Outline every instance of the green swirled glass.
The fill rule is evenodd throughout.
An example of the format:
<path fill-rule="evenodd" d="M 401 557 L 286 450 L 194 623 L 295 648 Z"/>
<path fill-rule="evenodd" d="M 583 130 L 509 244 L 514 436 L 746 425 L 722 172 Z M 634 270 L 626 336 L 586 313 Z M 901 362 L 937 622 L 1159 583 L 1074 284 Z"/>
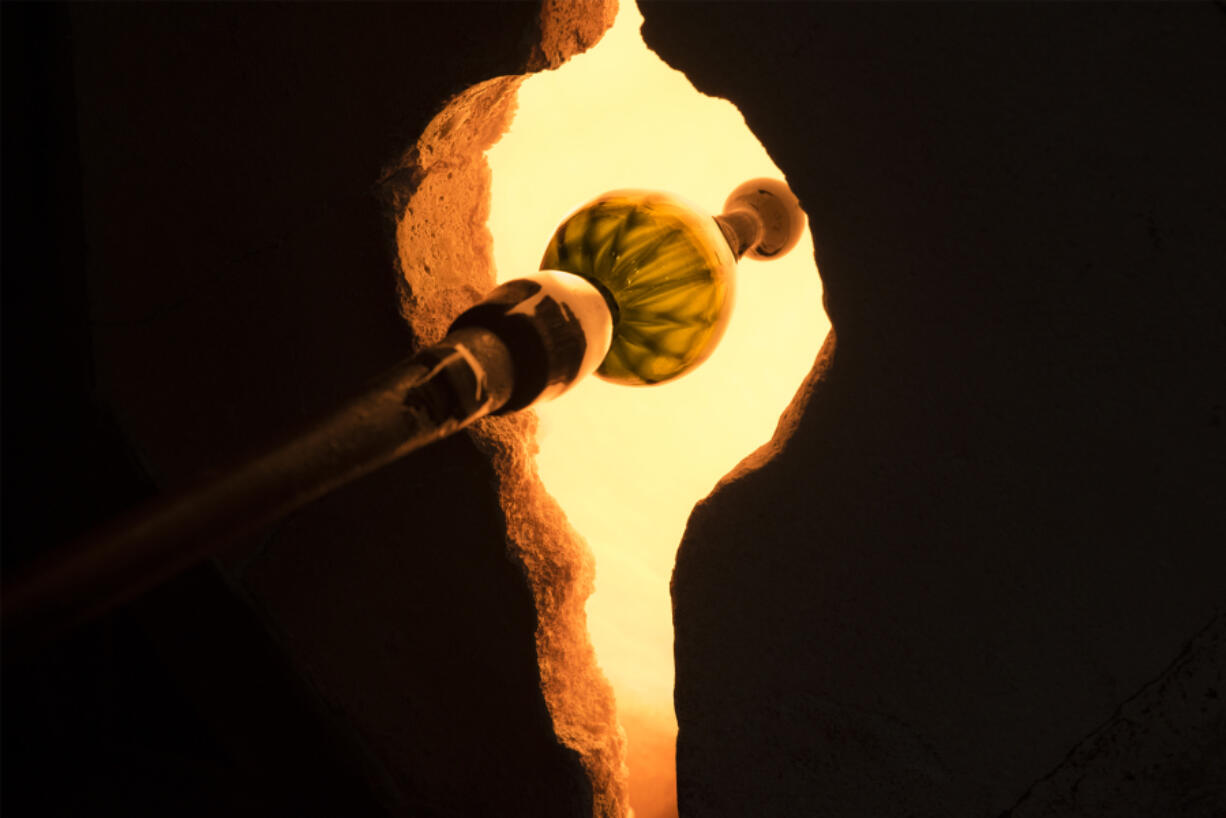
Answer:
<path fill-rule="evenodd" d="M 656 384 L 676 378 L 708 358 L 725 330 L 732 306 L 735 258 L 716 220 L 674 196 L 650 191 L 620 190 L 604 194 L 573 213 L 558 228 L 545 253 L 541 268 L 573 273 L 597 284 L 615 305 L 612 346 L 595 374 L 611 382 L 633 385 Z"/>

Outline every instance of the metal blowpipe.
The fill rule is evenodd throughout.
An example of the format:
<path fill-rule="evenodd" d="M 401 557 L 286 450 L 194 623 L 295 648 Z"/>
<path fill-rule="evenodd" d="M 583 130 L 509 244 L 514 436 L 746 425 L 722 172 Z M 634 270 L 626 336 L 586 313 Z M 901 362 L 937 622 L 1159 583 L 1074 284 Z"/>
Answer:
<path fill-rule="evenodd" d="M 723 214 L 712 218 L 674 195 L 640 190 L 613 191 L 596 198 L 565 218 L 550 241 L 539 272 L 501 284 L 455 320 L 443 341 L 420 351 L 387 373 L 378 383 L 303 434 L 252 459 L 224 476 L 166 497 L 36 562 L 3 587 L 3 624 L 6 653 L 45 641 L 142 593 L 227 544 L 357 478 L 489 415 L 509 413 L 558 396 L 589 374 L 627 385 L 653 385 L 677 378 L 707 359 L 717 344 L 730 316 L 736 261 L 744 255 L 759 259 L 779 258 L 795 245 L 804 227 L 804 213 L 784 182 L 757 178 L 741 185 L 728 197 Z"/>

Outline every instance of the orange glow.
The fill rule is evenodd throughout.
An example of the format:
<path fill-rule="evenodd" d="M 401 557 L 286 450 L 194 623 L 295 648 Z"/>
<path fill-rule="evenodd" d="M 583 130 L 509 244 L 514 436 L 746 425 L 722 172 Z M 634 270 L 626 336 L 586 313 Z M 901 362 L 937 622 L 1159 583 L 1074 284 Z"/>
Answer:
<path fill-rule="evenodd" d="M 829 329 L 808 232 L 784 260 L 739 263 L 736 302 L 728 331 L 714 355 L 694 372 L 662 386 L 632 388 L 590 378 L 553 403 L 539 406 L 538 465 L 541 479 L 596 555 L 596 589 L 587 606 L 589 630 L 599 663 L 613 686 L 627 739 L 631 803 L 637 818 L 675 815 L 672 617 L 668 583 L 689 512 L 736 464 L 771 438 L 780 415 L 807 374 Z M 608 189 L 643 188 L 674 192 L 717 214 L 729 192 L 741 182 L 757 176 L 783 177 L 730 102 L 700 95 L 687 80 L 645 47 L 639 33 L 642 18 L 632 0 L 622 0 L 617 22 L 594 49 L 557 69 L 529 77 L 518 91 L 518 109 L 509 132 L 487 154 L 494 177 L 489 221 L 499 282 L 535 271 L 553 230 L 574 208 Z"/>

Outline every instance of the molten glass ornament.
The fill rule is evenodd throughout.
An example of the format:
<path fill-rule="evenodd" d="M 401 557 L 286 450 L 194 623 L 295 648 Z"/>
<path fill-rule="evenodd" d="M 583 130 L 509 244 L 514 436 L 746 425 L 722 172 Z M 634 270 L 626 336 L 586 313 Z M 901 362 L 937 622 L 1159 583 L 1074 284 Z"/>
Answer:
<path fill-rule="evenodd" d="M 732 308 L 736 259 L 717 222 L 673 195 L 629 190 L 607 193 L 577 211 L 562 223 L 545 252 L 542 269 L 571 272 L 596 285 L 609 304 L 613 315 L 613 335 L 610 349 L 595 374 L 612 382 L 633 385 L 662 383 L 683 374 L 710 356 L 723 333 Z"/>

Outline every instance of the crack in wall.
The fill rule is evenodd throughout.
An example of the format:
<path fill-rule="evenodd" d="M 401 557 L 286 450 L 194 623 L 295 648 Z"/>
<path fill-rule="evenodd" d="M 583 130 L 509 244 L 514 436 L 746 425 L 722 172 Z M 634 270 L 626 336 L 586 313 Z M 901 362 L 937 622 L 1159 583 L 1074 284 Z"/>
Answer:
<path fill-rule="evenodd" d="M 791 434 L 804 395 L 813 387 L 813 351 L 825 333 L 820 317 L 820 287 L 807 243 L 795 257 L 809 260 L 804 284 L 796 284 L 776 261 L 764 270 L 747 261 L 738 313 L 748 331 L 726 336 L 718 354 L 738 363 L 707 364 L 663 401 L 659 399 L 676 385 L 634 391 L 593 381 L 575 391 L 593 390 L 587 404 L 603 406 L 603 417 L 644 417 L 636 428 L 671 429 L 676 438 L 639 463 L 670 485 L 649 497 L 611 494 L 607 483 L 630 479 L 602 469 L 603 489 L 558 476 L 553 451 L 586 451 L 592 433 L 566 444 L 561 419 L 584 402 L 568 395 L 565 408 L 542 407 L 541 482 L 537 469 L 537 415 L 527 414 L 482 422 L 473 438 L 494 463 L 513 556 L 524 567 L 533 589 L 539 620 L 537 644 L 542 686 L 559 738 L 582 757 L 596 793 L 597 814 L 624 814 L 631 806 L 644 816 L 676 815 L 673 751 L 671 624 L 667 576 L 689 512 L 714 488 L 769 461 Z M 710 212 L 745 177 L 780 174 L 730 102 L 705 97 L 643 45 L 637 32 L 618 26 L 603 64 L 580 87 L 562 92 L 542 76 L 537 94 L 583 131 L 554 127 L 519 142 L 549 157 L 545 172 L 522 157 L 505 162 L 520 173 L 513 183 L 498 175 L 520 222 L 498 229 L 498 265 L 512 276 L 533 269 L 547 237 L 570 206 L 603 190 L 637 184 L 696 196 Z M 450 102 L 388 178 L 397 215 L 405 315 L 424 343 L 441 339 L 449 320 L 491 287 L 491 171 L 482 154 L 507 131 L 519 103 L 531 109 L 523 77 L 502 77 L 474 86 Z M 569 96 L 588 105 L 593 100 L 616 117 L 653 125 L 639 132 L 682 131 L 669 117 L 705 123 L 698 135 L 639 143 L 596 115 L 562 104 Z M 597 496 L 623 539 L 627 530 L 669 564 L 629 564 L 622 539 L 609 538 L 609 520 L 593 521 L 588 507 Z M 732 392 L 750 395 L 753 408 L 729 398 L 718 413 L 698 411 L 726 423 L 716 441 L 691 422 L 675 429 L 677 419 L 692 416 L 694 399 L 705 408 Z M 668 103 L 661 112 L 635 83 L 644 79 L 656 90 L 681 85 L 684 103 Z M 566 514 L 600 550 L 602 589 L 616 589 L 593 606 L 594 557 Z M 586 178 L 595 156 L 583 155 L 574 169 L 559 156 L 576 145 L 598 152 L 604 178 Z M 690 160 L 651 170 L 613 158 L 660 154 L 666 163 L 680 150 Z M 627 573 L 651 573 L 641 597 L 622 597 Z M 577 186 L 544 208 L 540 181 Z M 507 239 L 523 237 L 529 246 L 524 253 L 506 253 Z M 598 433 L 615 440 L 646 436 L 620 429 Z M 633 620 L 615 620 L 609 606 L 637 611 Z M 676 171 L 696 163 L 701 183 Z M 526 226 L 528 210 L 544 214 L 542 225 Z M 668 505 L 675 493 L 686 494 L 684 509 Z M 558 493 L 568 482 L 587 498 L 576 503 L 573 491 Z M 754 370 L 775 371 L 768 386 Z M 632 37 L 638 51 L 618 55 Z M 834 347 L 827 342 L 817 378 Z M 669 462 L 693 467 L 674 475 Z M 599 85 L 606 75 L 616 81 L 605 89 Z M 715 145 L 709 156 L 694 147 Z M 582 467 L 592 473 L 590 451 Z"/>

